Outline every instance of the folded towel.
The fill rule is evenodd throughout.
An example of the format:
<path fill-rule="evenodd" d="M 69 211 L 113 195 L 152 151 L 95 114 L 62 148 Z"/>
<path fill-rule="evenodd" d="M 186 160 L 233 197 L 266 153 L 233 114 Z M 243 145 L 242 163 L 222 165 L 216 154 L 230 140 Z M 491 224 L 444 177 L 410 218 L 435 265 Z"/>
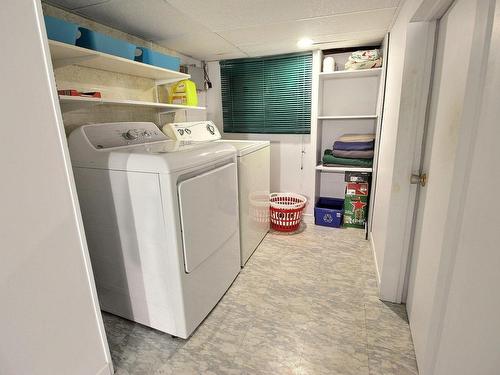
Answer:
<path fill-rule="evenodd" d="M 332 150 L 327 149 L 324 153 L 322 160 L 324 165 L 345 165 L 352 166 L 367 167 L 371 167 L 373 162 L 372 159 L 363 159 L 343 158 L 337 157 L 332 154 Z"/>
<path fill-rule="evenodd" d="M 375 137 L 375 134 L 345 134 L 336 139 L 339 141 L 346 142 L 363 142 L 374 141 Z"/>
<path fill-rule="evenodd" d="M 356 151 L 360 151 L 373 150 L 374 148 L 374 141 L 362 142 L 351 142 L 335 141 L 333 145 L 333 149 L 335 150 Z"/>
<path fill-rule="evenodd" d="M 332 153 L 335 157 L 361 159 L 373 159 L 374 153 L 374 151 L 372 150 L 350 151 L 352 150 L 341 150 L 333 149 Z"/>

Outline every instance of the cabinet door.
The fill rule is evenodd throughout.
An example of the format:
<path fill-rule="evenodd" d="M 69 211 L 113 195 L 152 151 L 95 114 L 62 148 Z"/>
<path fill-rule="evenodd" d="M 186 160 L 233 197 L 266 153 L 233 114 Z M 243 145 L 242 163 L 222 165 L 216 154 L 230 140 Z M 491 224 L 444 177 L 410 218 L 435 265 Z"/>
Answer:
<path fill-rule="evenodd" d="M 178 190 L 184 255 L 185 271 L 189 273 L 196 269 L 200 264 L 218 250 L 234 235 L 238 235 L 239 226 L 238 219 L 237 173 L 235 163 L 231 163 L 179 183 Z M 239 254 L 239 248 L 235 249 Z"/>

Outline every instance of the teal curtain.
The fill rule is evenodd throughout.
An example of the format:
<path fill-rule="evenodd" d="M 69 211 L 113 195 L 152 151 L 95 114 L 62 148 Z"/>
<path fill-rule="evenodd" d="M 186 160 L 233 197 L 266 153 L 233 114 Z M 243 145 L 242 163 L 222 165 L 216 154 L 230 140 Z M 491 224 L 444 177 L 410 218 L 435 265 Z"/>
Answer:
<path fill-rule="evenodd" d="M 224 132 L 243 133 L 310 134 L 311 114 L 312 53 L 301 53 L 266 57 L 260 58 L 225 60 L 220 62 L 221 75 L 223 119 Z"/>

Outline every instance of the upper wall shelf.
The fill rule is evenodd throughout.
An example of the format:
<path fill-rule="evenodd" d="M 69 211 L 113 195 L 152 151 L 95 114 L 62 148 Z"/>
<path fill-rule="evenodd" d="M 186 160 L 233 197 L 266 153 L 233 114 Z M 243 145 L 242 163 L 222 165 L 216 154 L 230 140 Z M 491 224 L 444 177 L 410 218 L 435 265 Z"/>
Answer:
<path fill-rule="evenodd" d="M 205 107 L 197 107 L 182 105 L 162 103 L 131 100 L 115 99 L 97 98 L 73 96 L 61 96 L 58 97 L 63 111 L 69 111 L 84 108 L 90 105 L 109 105 L 132 106 L 136 106 L 156 109 L 159 112 L 169 112 L 177 110 L 205 110 Z"/>
<path fill-rule="evenodd" d="M 326 80 L 342 78 L 352 78 L 367 77 L 378 76 L 382 73 L 382 68 L 372 68 L 374 69 L 354 70 L 342 70 L 336 71 L 329 73 L 319 73 L 320 80 Z"/>
<path fill-rule="evenodd" d="M 190 78 L 191 75 L 154 66 L 130 60 L 120 57 L 64 43 L 52 40 L 49 40 L 49 44 L 53 66 L 57 68 L 68 65 L 76 65 L 136 76 L 155 80 L 157 84 L 166 84 Z"/>

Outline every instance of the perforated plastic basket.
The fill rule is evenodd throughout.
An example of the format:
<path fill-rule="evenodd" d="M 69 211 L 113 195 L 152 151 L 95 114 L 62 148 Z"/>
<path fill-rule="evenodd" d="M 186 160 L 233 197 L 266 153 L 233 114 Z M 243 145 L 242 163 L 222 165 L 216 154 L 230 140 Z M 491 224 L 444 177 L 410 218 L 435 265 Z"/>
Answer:
<path fill-rule="evenodd" d="M 270 212 L 271 228 L 277 231 L 286 232 L 291 232 L 296 231 L 299 227 L 302 219 L 303 211 L 307 203 L 307 199 L 301 195 L 293 193 L 272 193 L 270 196 Z"/>

